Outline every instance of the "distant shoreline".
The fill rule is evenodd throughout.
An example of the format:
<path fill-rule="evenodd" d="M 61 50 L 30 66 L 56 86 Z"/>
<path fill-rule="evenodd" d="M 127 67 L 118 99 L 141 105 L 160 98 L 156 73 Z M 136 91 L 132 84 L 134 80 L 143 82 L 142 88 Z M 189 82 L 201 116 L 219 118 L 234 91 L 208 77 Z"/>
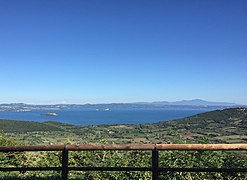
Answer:
<path fill-rule="evenodd" d="M 53 121 L 75 125 L 89 125 L 112 124 L 138 124 L 153 123 L 161 121 L 168 121 L 172 120 L 186 117 L 200 113 L 210 111 L 214 109 L 207 109 L 187 110 L 183 109 L 183 110 L 172 109 L 174 110 L 154 109 L 110 109 L 106 111 L 97 111 L 94 109 L 79 109 L 73 110 L 69 110 L 58 110 L 53 112 L 57 114 L 57 117 L 54 113 L 53 115 L 46 115 L 52 112 L 51 111 L 45 110 L 35 110 L 28 112 L 0 112 L 0 119 L 6 119 L 27 121 L 42 122 L 49 121 Z"/>

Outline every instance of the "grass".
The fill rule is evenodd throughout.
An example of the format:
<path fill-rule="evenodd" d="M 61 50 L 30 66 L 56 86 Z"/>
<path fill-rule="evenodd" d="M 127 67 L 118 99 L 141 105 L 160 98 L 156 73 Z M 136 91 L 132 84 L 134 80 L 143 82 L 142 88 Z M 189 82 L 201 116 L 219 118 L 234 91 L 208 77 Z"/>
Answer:
<path fill-rule="evenodd" d="M 130 143 L 171 143 L 177 142 L 178 139 L 193 143 L 197 141 L 203 136 L 207 137 L 208 141 L 214 143 L 247 143 L 247 109 L 241 108 L 234 108 L 232 109 L 218 110 L 210 112 L 198 114 L 190 117 L 177 120 L 160 122 L 151 124 L 139 124 L 134 125 L 128 124 L 81 126 L 76 126 L 55 122 L 36 123 L 32 122 L 8 121 L 0 120 L 0 129 L 4 130 L 7 134 L 9 136 L 21 141 L 26 145 L 45 144 L 58 144 L 71 143 L 75 144 L 86 143 L 94 143 L 103 139 L 109 143 L 121 144 Z M 12 131 L 15 129 L 21 129 L 17 131 Z M 20 130 L 26 127 L 24 131 Z M 43 131 L 39 130 L 43 128 L 45 129 Z M 31 125 L 35 126 L 30 129 Z M 7 124 L 9 126 L 2 126 Z"/>

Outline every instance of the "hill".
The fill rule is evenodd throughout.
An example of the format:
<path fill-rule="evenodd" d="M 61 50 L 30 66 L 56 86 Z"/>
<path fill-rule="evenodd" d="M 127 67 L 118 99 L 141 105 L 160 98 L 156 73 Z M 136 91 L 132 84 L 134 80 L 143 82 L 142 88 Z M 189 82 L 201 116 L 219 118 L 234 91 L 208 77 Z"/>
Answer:
<path fill-rule="evenodd" d="M 182 137 L 189 139 L 194 139 L 198 137 L 203 135 L 207 137 L 212 140 L 227 143 L 247 142 L 247 108 L 229 108 L 231 109 L 217 110 L 213 111 L 199 114 L 189 117 L 172 121 L 155 123 L 149 125 L 150 128 L 167 130 L 168 129 L 173 130 L 177 130 Z"/>
<path fill-rule="evenodd" d="M 167 105 L 182 106 L 213 106 L 211 107 L 216 106 L 229 107 L 233 106 L 237 107 L 235 106 L 241 106 L 235 103 L 223 102 L 215 102 L 207 101 L 200 99 L 193 99 L 191 100 L 184 100 L 172 102 L 163 101 L 157 102 L 153 102 L 153 104 Z"/>
<path fill-rule="evenodd" d="M 7 133 L 14 132 L 24 132 L 41 131 L 56 131 L 61 130 L 60 128 L 55 126 L 43 123 L 29 121 L 25 121 L 7 120 L 0 120 L 0 130 L 3 130 L 5 132 L 9 132 Z"/>
<path fill-rule="evenodd" d="M 129 124 L 103 125 L 81 126 L 76 126 L 55 122 L 47 122 L 41 123 L 21 121 L 14 121 L 0 120 L 0 128 L 6 132 L 11 133 L 11 135 L 18 139 L 24 139 L 27 144 L 32 144 L 36 143 L 40 144 L 53 143 L 95 143 L 103 140 L 109 143 L 176 143 L 185 141 L 190 142 L 198 142 L 202 137 L 208 139 L 208 142 L 217 143 L 247 143 L 247 108 L 229 108 L 231 109 L 217 110 L 199 114 L 186 118 L 170 121 L 165 121 L 149 124 Z"/>
<path fill-rule="evenodd" d="M 164 101 L 150 102 L 146 102 L 124 103 L 118 103 L 96 104 L 65 104 L 43 105 L 28 104 L 20 103 L 0 104 L 0 112 L 2 111 L 6 111 L 23 112 L 37 110 L 49 110 L 51 111 L 65 109 L 108 109 L 106 108 L 115 109 L 139 109 L 148 108 L 146 109 L 155 108 L 175 108 L 186 109 L 205 108 L 218 109 L 238 107 L 242 107 L 244 105 L 235 104 L 237 103 L 221 102 L 215 102 L 207 101 L 199 99 L 194 99 L 190 100 L 184 100 L 172 102 Z"/>
<path fill-rule="evenodd" d="M 11 138 L 4 136 L 0 131 L 0 145 L 16 145 L 16 143 L 26 144 L 69 143 L 130 143 L 185 143 L 184 140 L 193 141 L 201 143 L 208 143 L 205 141 L 200 141 L 201 136 L 209 137 L 210 141 L 217 142 L 223 141 L 216 138 L 223 137 L 234 136 L 236 142 L 247 142 L 241 137 L 246 135 L 247 109 L 241 108 L 219 110 L 200 114 L 186 118 L 181 119 L 168 122 L 162 122 L 150 124 L 130 125 L 118 125 L 81 126 L 76 126 L 55 122 L 46 122 L 42 123 L 13 121 L 0 121 L 5 128 L 10 132 L 10 128 L 19 128 L 29 132 L 23 133 L 17 131 L 6 134 L 12 136 L 21 141 L 16 141 Z M 171 168 L 199 168 L 203 167 L 208 168 L 216 167 L 231 168 L 245 168 L 247 158 L 245 152 L 241 151 L 236 152 L 228 151 L 164 151 L 159 153 L 159 166 Z M 112 152 L 100 151 L 90 151 L 85 153 L 74 152 L 70 152 L 70 165 L 79 166 L 90 167 L 95 164 L 99 167 L 107 167 L 109 164 L 114 167 L 119 165 L 132 166 L 146 167 L 150 166 L 151 156 L 151 152 L 145 151 L 116 151 Z M 31 167 L 39 165 L 48 166 L 56 166 L 61 163 L 60 155 L 56 152 L 23 152 L 21 153 L 1 154 L 2 167 L 14 167 L 18 164 L 27 164 Z M 170 173 L 160 173 L 160 179 L 246 179 L 246 174 L 236 173 L 188 173 L 184 172 Z M 83 172 L 76 174 L 72 173 L 69 174 L 72 179 L 89 179 L 95 179 L 110 179 L 116 177 L 122 179 L 151 179 L 151 174 L 147 173 L 143 173 L 135 174 L 131 173 L 115 174 L 103 172 Z M 9 179 L 18 179 L 17 177 L 28 179 L 40 179 L 40 173 L 29 173 L 23 172 L 27 174 L 14 174 Z M 60 179 L 59 173 L 48 173 L 42 174 L 41 179 Z M 54 128 L 59 131 L 36 131 L 38 127 L 47 128 L 47 129 Z M 4 177 L 12 175 L 12 174 L 0 174 L 0 179 L 8 179 Z M 230 142 L 228 138 L 225 142 Z"/>

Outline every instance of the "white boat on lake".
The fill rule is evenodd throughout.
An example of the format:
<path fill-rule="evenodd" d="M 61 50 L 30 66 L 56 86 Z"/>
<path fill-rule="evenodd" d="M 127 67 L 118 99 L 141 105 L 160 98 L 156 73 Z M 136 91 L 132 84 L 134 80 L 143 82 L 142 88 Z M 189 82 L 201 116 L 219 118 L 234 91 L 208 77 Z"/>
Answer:
<path fill-rule="evenodd" d="M 50 112 L 46 113 L 42 114 L 42 115 L 51 116 L 58 116 L 58 114 L 54 112 Z"/>

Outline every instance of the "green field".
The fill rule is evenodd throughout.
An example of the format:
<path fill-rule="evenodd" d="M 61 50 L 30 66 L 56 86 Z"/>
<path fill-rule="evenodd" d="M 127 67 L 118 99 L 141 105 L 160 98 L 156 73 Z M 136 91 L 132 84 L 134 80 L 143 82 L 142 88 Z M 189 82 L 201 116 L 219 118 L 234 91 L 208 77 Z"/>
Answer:
<path fill-rule="evenodd" d="M 132 143 L 173 143 L 177 141 L 196 142 L 202 138 L 207 138 L 209 142 L 216 143 L 247 143 L 247 109 L 243 108 L 234 108 L 232 109 L 218 110 L 199 114 L 186 118 L 171 121 L 167 121 L 149 124 L 129 125 L 120 124 L 112 125 L 77 126 L 55 122 L 46 122 L 42 123 L 34 122 L 20 121 L 0 120 L 0 130 L 3 130 L 8 136 L 18 140 L 26 144 L 34 145 L 41 144 L 48 144 L 53 143 L 57 144 L 64 143 L 91 143 L 98 142 L 103 140 L 109 143 L 117 143 L 121 144 Z"/>
<path fill-rule="evenodd" d="M 111 125 L 85 126 L 76 126 L 55 122 L 47 122 L 43 123 L 20 121 L 0 120 L 0 128 L 2 131 L 0 134 L 0 146 L 13 145 L 70 144 L 92 143 L 109 144 L 118 144 L 139 143 L 143 144 L 150 143 L 246 143 L 247 139 L 247 109 L 241 108 L 231 109 L 219 110 L 200 114 L 186 118 L 175 120 L 150 124 L 128 125 L 121 124 Z M 235 152 L 215 151 L 165 151 L 160 153 L 160 167 L 216 167 L 220 168 L 241 167 L 247 168 L 247 157 L 246 152 L 242 151 Z M 151 152 L 135 151 L 94 151 L 92 152 L 71 152 L 69 161 L 71 166 L 126 166 L 149 167 L 151 164 Z M 61 154 L 57 152 L 23 152 L 21 153 L 0 153 L 0 167 L 37 166 L 61 166 Z M 70 172 L 70 179 L 110 179 L 114 180 L 131 179 L 151 179 L 151 172 Z M 160 174 L 160 179 L 225 179 L 247 179 L 247 173 L 180 173 L 172 173 Z M 0 172 L 0 179 L 38 179 L 42 180 L 47 179 L 60 179 L 60 172 L 21 172 L 6 173 Z"/>

